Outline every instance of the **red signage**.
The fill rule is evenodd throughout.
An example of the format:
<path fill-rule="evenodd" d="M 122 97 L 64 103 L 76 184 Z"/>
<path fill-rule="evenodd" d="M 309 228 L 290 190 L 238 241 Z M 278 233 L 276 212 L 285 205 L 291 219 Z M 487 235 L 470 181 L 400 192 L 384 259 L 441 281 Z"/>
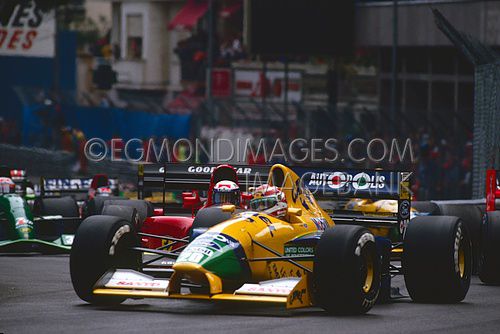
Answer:
<path fill-rule="evenodd" d="M 231 70 L 227 68 L 217 68 L 212 70 L 212 95 L 215 97 L 222 97 L 222 98 L 231 96 Z"/>

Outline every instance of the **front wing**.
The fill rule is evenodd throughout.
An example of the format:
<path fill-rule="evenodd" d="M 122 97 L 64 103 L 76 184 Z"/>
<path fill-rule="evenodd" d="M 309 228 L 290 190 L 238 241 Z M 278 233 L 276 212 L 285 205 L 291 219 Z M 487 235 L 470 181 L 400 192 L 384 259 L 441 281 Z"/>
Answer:
<path fill-rule="evenodd" d="M 169 279 L 158 279 L 140 272 L 126 269 L 118 269 L 109 271 L 101 277 L 95 285 L 93 293 L 97 295 L 120 296 L 135 298 L 189 299 L 194 300 L 230 301 L 277 304 L 284 306 L 288 309 L 308 307 L 312 306 L 312 302 L 308 283 L 309 277 L 307 274 L 301 277 L 293 277 L 270 280 L 257 283 L 246 283 L 232 293 L 197 294 L 193 293 L 184 293 L 179 289 L 173 288 L 180 282 L 173 282 Z M 176 279 L 174 274 L 172 279 Z"/>
<path fill-rule="evenodd" d="M 64 235 L 59 238 L 53 241 L 46 241 L 38 239 L 30 239 L 8 240 L 0 241 L 0 253 L 27 253 L 34 252 L 46 254 L 65 254 L 70 252 L 71 248 L 71 244 L 73 240 L 73 235 Z"/>

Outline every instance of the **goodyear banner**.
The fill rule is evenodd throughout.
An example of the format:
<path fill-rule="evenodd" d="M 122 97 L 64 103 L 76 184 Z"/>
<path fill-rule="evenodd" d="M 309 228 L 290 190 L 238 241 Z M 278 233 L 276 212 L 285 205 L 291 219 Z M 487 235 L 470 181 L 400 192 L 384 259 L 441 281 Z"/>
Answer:
<path fill-rule="evenodd" d="M 54 10 L 43 10 L 32 1 L 2 1 L 0 4 L 0 55 L 38 57 L 54 57 L 55 43 L 55 33 L 56 23 Z"/>
<path fill-rule="evenodd" d="M 400 197 L 400 186 L 403 176 L 401 172 L 389 171 L 367 170 L 321 170 L 301 169 L 294 169 L 301 178 L 303 186 L 310 190 L 316 196 L 320 198 L 347 198 L 358 197 L 396 199 Z"/>

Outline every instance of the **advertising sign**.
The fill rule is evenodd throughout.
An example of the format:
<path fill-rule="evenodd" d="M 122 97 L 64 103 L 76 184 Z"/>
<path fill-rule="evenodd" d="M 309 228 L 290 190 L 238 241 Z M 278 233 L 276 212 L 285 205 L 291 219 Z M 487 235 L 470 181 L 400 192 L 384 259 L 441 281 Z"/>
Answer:
<path fill-rule="evenodd" d="M 4 1 L 0 6 L 0 55 L 38 57 L 54 57 L 55 47 L 55 31 L 56 23 L 54 10 L 45 12 L 32 1 L 19 2 L 17 1 Z"/>
<path fill-rule="evenodd" d="M 216 68 L 212 70 L 212 95 L 215 97 L 227 97 L 231 96 L 231 70 L 227 68 Z"/>
<path fill-rule="evenodd" d="M 265 78 L 262 71 L 253 69 L 235 69 L 234 77 L 235 83 L 234 91 L 236 96 L 243 97 L 253 97 L 255 98 L 265 96 L 268 100 L 273 102 L 284 101 L 285 90 L 284 85 L 285 71 L 267 70 Z M 288 71 L 288 101 L 293 102 L 300 102 L 302 97 L 302 73 L 299 71 Z"/>

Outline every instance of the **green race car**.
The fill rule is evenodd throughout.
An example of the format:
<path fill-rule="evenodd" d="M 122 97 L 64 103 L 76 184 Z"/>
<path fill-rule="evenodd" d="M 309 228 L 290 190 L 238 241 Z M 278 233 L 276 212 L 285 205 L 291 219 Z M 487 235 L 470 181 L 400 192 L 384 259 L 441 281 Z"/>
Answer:
<path fill-rule="evenodd" d="M 36 200 L 32 211 L 25 198 L 16 192 L 16 186 L 12 179 L 7 177 L 0 177 L 0 253 L 38 252 L 43 253 L 68 253 L 71 248 L 74 235 L 81 221 L 77 204 L 71 197 L 54 198 L 41 198 Z"/>

